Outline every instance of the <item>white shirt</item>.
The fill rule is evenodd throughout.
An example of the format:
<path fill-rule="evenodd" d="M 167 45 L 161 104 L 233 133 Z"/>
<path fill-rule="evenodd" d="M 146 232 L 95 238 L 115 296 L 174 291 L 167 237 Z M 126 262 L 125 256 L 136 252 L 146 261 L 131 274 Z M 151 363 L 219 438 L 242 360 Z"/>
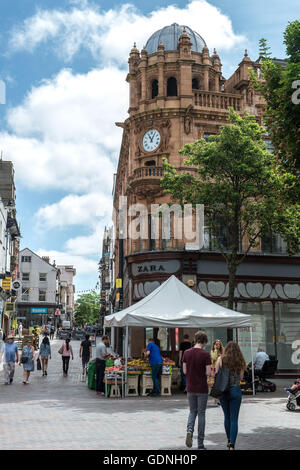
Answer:
<path fill-rule="evenodd" d="M 254 365 L 256 369 L 261 370 L 265 361 L 269 360 L 269 356 L 263 351 L 259 351 L 261 352 L 257 352 L 255 357 L 254 360 Z"/>

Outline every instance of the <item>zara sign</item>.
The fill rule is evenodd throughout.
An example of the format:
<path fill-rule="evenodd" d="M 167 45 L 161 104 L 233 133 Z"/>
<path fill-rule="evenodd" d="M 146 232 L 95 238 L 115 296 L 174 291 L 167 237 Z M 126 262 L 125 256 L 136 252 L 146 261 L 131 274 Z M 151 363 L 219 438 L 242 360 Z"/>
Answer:
<path fill-rule="evenodd" d="M 172 260 L 168 261 L 153 261 L 141 263 L 132 263 L 132 272 L 134 276 L 144 275 L 151 274 L 162 274 L 166 273 L 168 274 L 172 274 L 176 272 L 180 269 L 180 261 L 176 260 Z"/>

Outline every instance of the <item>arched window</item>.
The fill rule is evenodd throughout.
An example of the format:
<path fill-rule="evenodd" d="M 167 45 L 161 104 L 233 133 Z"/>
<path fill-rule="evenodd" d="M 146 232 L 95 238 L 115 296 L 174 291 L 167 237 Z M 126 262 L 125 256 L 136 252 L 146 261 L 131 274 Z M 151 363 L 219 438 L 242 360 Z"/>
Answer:
<path fill-rule="evenodd" d="M 167 82 L 167 96 L 177 96 L 177 82 L 176 78 L 172 77 L 170 77 Z"/>
<path fill-rule="evenodd" d="M 155 166 L 156 164 L 154 160 L 149 160 L 151 161 L 146 161 L 145 164 L 145 166 L 149 166 L 147 167 L 151 166 Z"/>
<path fill-rule="evenodd" d="M 158 79 L 157 81 L 156 79 L 152 81 L 151 90 L 151 94 L 153 100 L 157 95 L 158 97 Z"/>
<path fill-rule="evenodd" d="M 192 81 L 192 89 L 197 89 L 198 91 L 199 87 L 199 80 L 197 78 L 193 78 Z"/>

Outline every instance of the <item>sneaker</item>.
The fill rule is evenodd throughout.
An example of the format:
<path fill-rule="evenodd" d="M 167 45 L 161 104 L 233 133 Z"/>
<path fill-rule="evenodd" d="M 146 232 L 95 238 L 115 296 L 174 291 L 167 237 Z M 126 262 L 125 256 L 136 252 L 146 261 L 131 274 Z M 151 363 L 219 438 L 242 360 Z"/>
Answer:
<path fill-rule="evenodd" d="M 189 432 L 187 432 L 186 439 L 186 446 L 189 448 L 191 448 L 193 443 L 193 433 Z"/>
<path fill-rule="evenodd" d="M 5 382 L 4 385 L 9 385 L 9 383 L 7 382 Z"/>
<path fill-rule="evenodd" d="M 47 371 L 45 371 L 45 375 L 47 376 Z"/>
<path fill-rule="evenodd" d="M 13 382 L 13 378 L 10 378 L 10 384 Z"/>
<path fill-rule="evenodd" d="M 203 445 L 202 447 L 198 447 L 198 450 L 207 450 L 207 447 L 206 449 Z"/>

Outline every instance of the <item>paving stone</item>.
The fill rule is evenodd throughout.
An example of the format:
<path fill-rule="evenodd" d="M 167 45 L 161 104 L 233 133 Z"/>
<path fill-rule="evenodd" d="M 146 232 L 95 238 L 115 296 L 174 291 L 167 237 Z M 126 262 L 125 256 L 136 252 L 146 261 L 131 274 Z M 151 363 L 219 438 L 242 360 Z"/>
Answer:
<path fill-rule="evenodd" d="M 107 399 L 88 389 L 87 382 L 81 382 L 81 361 L 79 357 L 80 342 L 75 340 L 71 342 L 74 352 L 74 361 L 70 361 L 69 375 L 66 379 L 62 373 L 62 361 L 58 351 L 62 342 L 56 339 L 51 341 L 52 358 L 49 362 L 48 376 L 43 378 L 39 370 L 31 374 L 29 385 L 22 385 L 22 367 L 17 366 L 13 385 L 3 386 L 3 372 L 0 373 L 0 449 L 58 449 L 133 450 L 137 449 L 162 450 L 186 450 L 185 438 L 188 409 L 186 395 L 178 393 L 170 397 L 134 397 L 123 399 Z M 242 450 L 279 449 L 300 450 L 300 442 L 299 411 L 289 412 L 286 408 L 286 393 L 282 389 L 290 384 L 290 379 L 276 380 L 277 392 L 244 397 L 240 412 L 239 431 L 236 447 Z M 206 417 L 206 430 L 205 445 L 210 450 L 226 450 L 226 441 L 223 423 L 223 414 L 221 408 L 215 405 L 213 400 L 209 399 Z M 196 434 L 193 445 L 197 443 Z"/>

